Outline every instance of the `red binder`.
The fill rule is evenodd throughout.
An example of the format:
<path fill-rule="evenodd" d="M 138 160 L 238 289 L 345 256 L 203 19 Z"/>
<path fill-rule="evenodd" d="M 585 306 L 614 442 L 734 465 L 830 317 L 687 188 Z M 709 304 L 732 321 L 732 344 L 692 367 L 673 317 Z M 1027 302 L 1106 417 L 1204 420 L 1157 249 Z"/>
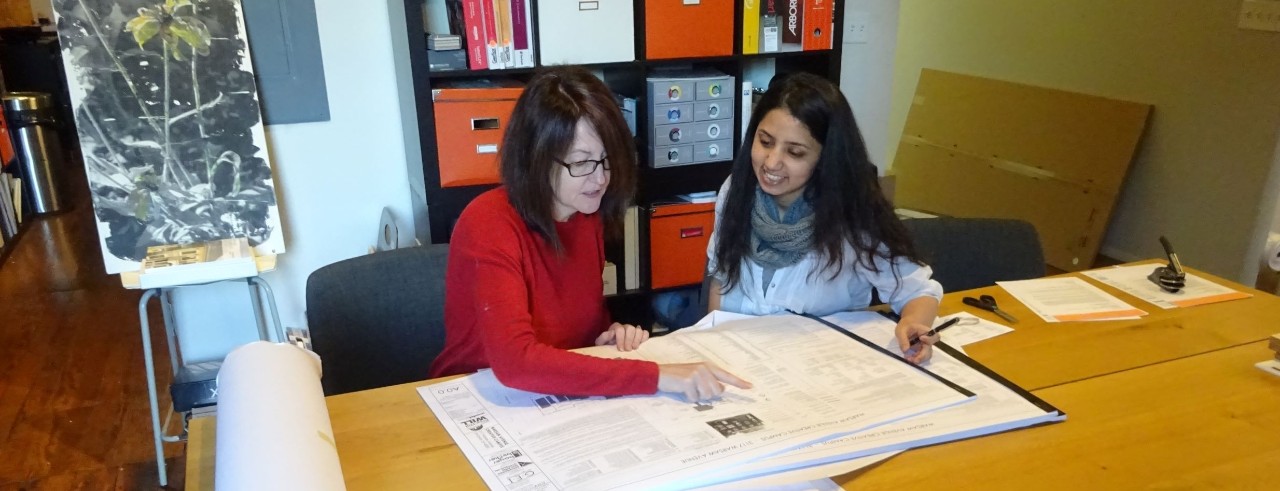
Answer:
<path fill-rule="evenodd" d="M 802 46 L 804 51 L 832 49 L 833 36 L 831 30 L 833 26 L 833 13 L 832 0 L 805 0 L 805 11 L 803 19 L 804 28 Z"/>

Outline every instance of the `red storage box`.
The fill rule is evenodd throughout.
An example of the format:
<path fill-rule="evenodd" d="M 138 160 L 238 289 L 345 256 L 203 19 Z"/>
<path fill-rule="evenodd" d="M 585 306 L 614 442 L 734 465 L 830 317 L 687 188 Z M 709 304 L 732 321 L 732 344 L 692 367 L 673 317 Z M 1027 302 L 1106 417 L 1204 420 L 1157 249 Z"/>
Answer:
<path fill-rule="evenodd" d="M 706 262 L 706 250 L 714 224 L 714 203 L 699 203 L 695 204 L 679 204 L 654 206 L 650 220 L 650 255 L 651 289 L 702 284 Z"/>
<path fill-rule="evenodd" d="M 735 24 L 735 4 L 733 0 L 645 0 L 645 59 L 661 59 L 724 56 L 733 55 Z"/>
<path fill-rule="evenodd" d="M 433 90 L 436 138 L 438 149 L 440 187 L 452 187 L 499 183 L 497 154 L 511 114 L 517 100 L 523 90 L 523 86 L 513 81 L 492 82 L 488 81 L 471 81 L 473 86 L 444 87 Z"/>

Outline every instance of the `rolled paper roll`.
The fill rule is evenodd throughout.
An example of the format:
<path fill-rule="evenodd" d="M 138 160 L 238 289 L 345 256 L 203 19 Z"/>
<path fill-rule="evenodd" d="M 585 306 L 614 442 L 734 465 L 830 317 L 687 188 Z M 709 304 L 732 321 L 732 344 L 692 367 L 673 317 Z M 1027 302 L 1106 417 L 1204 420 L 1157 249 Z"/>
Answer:
<path fill-rule="evenodd" d="M 346 490 L 321 384 L 321 364 L 318 355 L 289 344 L 276 344 L 260 341 L 238 347 L 227 356 L 218 374 L 218 394 L 215 471 L 215 488 L 219 490 L 280 490 L 284 489 L 329 490 Z"/>

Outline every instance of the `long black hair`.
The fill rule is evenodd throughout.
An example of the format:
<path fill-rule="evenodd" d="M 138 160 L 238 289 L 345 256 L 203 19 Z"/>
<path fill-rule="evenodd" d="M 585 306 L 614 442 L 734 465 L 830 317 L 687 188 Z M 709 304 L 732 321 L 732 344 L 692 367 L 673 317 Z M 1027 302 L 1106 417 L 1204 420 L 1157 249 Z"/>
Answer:
<path fill-rule="evenodd" d="M 588 121 L 600 137 L 608 157 L 610 178 L 598 212 L 602 216 L 606 235 L 613 240 L 621 236 L 623 218 L 635 192 L 636 154 L 634 143 L 622 114 L 607 86 L 587 70 L 574 66 L 558 66 L 539 70 L 525 87 L 513 110 L 499 154 L 499 167 L 502 184 L 506 187 L 509 201 L 530 228 L 559 251 L 561 244 L 554 226 L 553 207 L 554 190 L 551 181 L 561 167 L 557 162 L 573 147 L 578 120 Z"/>
<path fill-rule="evenodd" d="M 838 276 L 845 261 L 845 244 L 851 245 L 857 256 L 854 261 L 874 272 L 880 272 L 873 258 L 905 258 L 917 264 L 923 264 L 907 232 L 881 191 L 875 166 L 870 162 L 865 145 L 849 105 L 839 88 L 826 79 L 807 73 L 795 73 L 775 79 L 754 110 L 743 142 L 734 161 L 724 208 L 717 232 L 718 240 L 715 251 L 716 274 L 725 278 L 724 291 L 731 289 L 741 279 L 743 259 L 749 257 L 752 231 L 751 219 L 758 183 L 753 167 L 751 152 L 761 120 L 772 110 L 784 110 L 807 127 L 813 138 L 823 146 L 816 165 L 805 186 L 803 195 L 815 212 L 813 246 L 826 261 L 809 275 L 830 270 L 831 278 Z"/>

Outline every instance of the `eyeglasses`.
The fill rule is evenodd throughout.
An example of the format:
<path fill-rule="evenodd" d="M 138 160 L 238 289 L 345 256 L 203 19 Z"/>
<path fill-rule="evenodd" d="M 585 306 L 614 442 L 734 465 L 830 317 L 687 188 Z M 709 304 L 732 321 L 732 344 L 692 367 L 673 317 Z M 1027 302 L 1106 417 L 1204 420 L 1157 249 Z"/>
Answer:
<path fill-rule="evenodd" d="M 610 170 L 610 165 L 608 157 L 606 156 L 599 160 L 585 160 L 569 163 L 557 160 L 558 163 L 566 168 L 572 177 L 582 177 L 590 175 L 595 172 L 597 166 L 602 166 L 606 171 Z"/>

